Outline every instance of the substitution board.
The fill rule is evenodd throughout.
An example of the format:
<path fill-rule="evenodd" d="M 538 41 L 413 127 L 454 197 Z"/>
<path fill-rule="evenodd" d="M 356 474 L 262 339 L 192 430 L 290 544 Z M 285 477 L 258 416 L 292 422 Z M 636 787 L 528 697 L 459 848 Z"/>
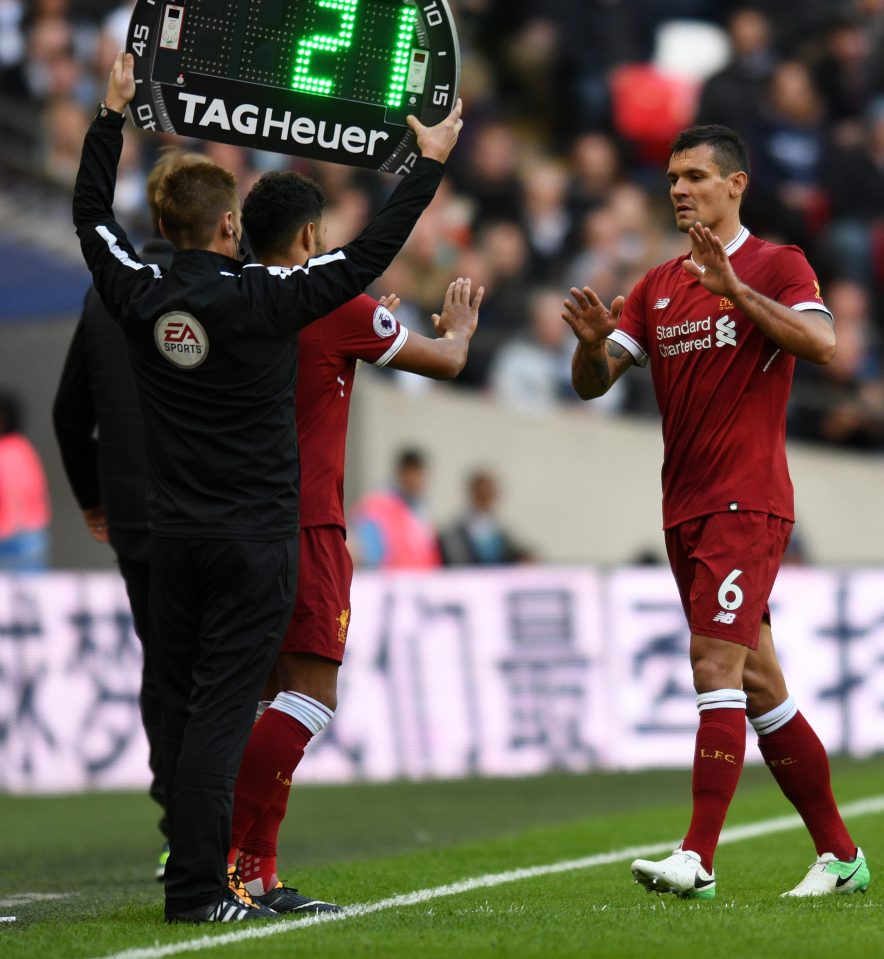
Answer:
<path fill-rule="evenodd" d="M 415 137 L 405 123 L 409 113 L 426 125 L 435 125 L 448 115 L 457 97 L 460 67 L 457 33 L 446 0 L 173 0 L 137 0 L 130 23 L 126 49 L 135 57 L 136 95 L 130 107 L 134 123 L 142 128 L 402 174 L 407 173 L 417 156 Z"/>

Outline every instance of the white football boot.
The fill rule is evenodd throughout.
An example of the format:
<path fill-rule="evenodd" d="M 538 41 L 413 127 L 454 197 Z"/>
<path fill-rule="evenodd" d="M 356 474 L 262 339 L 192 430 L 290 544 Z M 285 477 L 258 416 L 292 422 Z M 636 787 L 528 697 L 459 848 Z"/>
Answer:
<path fill-rule="evenodd" d="M 710 874 L 703 869 L 699 854 L 689 850 L 683 850 L 679 847 L 667 858 L 658 862 L 640 859 L 633 861 L 631 868 L 635 883 L 641 884 L 650 892 L 674 894 L 680 898 L 691 899 L 715 899 L 716 891 L 714 869 Z"/>
<path fill-rule="evenodd" d="M 862 850 L 857 848 L 855 858 L 847 861 L 838 860 L 833 853 L 824 853 L 811 865 L 806 876 L 797 886 L 781 895 L 785 897 L 806 897 L 865 892 L 870 884 L 870 872 Z"/>

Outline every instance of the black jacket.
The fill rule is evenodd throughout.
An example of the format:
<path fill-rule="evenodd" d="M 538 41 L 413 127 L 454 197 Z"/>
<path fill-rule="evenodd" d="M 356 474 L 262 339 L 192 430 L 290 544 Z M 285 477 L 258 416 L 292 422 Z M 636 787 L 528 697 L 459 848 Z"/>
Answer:
<path fill-rule="evenodd" d="M 116 554 L 147 562 L 149 545 L 145 499 L 147 470 L 142 416 L 130 367 L 125 336 L 119 326 L 107 312 L 93 286 L 86 295 L 84 307 L 69 347 L 53 408 L 53 421 L 64 467 L 75 497 L 83 510 L 101 505 L 106 512 L 110 540 Z M 171 262 L 174 247 L 160 238 L 147 242 L 141 257 L 166 268 Z"/>
<path fill-rule="evenodd" d="M 144 418 L 148 469 L 148 518 L 151 531 L 164 536 L 275 541 L 297 532 L 298 466 L 293 395 L 299 329 L 353 298 L 384 271 L 398 251 L 441 181 L 442 164 L 419 158 L 412 173 L 401 182 L 377 218 L 350 245 L 288 269 L 246 265 L 222 255 L 202 250 L 177 251 L 168 270 L 141 261 L 113 217 L 111 204 L 122 139 L 122 117 L 113 114 L 94 120 L 86 136 L 74 192 L 73 213 L 84 256 L 104 305 L 125 331 Z"/>

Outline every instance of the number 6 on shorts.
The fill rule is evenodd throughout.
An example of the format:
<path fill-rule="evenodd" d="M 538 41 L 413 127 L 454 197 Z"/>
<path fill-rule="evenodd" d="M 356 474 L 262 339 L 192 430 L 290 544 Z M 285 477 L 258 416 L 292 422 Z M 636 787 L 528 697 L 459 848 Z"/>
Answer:
<path fill-rule="evenodd" d="M 743 604 L 744 594 L 740 587 L 736 584 L 735 580 L 741 575 L 743 571 L 739 569 L 734 569 L 722 582 L 719 588 L 717 596 L 721 608 L 730 611 L 738 609 Z"/>

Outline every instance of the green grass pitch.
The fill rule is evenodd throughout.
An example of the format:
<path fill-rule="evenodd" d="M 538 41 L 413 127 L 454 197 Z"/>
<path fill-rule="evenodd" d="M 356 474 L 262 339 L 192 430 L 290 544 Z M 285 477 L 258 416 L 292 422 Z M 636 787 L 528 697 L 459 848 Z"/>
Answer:
<path fill-rule="evenodd" d="M 766 835 L 729 841 L 720 847 L 716 860 L 718 899 L 704 904 L 648 895 L 630 880 L 628 848 L 677 841 L 687 824 L 690 774 L 684 771 L 632 774 L 557 775 L 533 779 L 295 789 L 283 833 L 280 863 L 285 878 L 304 892 L 366 909 L 327 921 L 303 920 L 243 925 L 171 927 L 162 923 L 161 887 L 151 877 L 159 843 L 155 809 L 147 798 L 129 793 L 42 798 L 0 796 L 0 916 L 16 915 L 16 922 L 0 922 L 0 955 L 5 959 L 95 959 L 126 954 L 132 959 L 156 959 L 168 955 L 273 959 L 293 956 L 392 959 L 465 959 L 469 957 L 610 957 L 614 959 L 812 959 L 837 953 L 863 959 L 884 956 L 884 811 L 866 812 L 847 819 L 870 862 L 873 879 L 869 894 L 785 902 L 778 895 L 802 878 L 815 853 L 803 829 L 776 827 Z M 747 768 L 729 816 L 728 827 L 768 821 L 792 812 L 764 768 Z M 884 758 L 859 762 L 840 760 L 832 763 L 836 793 L 843 804 L 884 795 Z M 494 877 L 521 869 L 586 858 L 588 866 L 501 882 Z M 486 885 L 442 894 L 437 888 L 480 877 Z M 607 853 L 616 861 L 600 864 L 592 858 Z M 424 889 L 424 897 L 399 898 Z"/>

